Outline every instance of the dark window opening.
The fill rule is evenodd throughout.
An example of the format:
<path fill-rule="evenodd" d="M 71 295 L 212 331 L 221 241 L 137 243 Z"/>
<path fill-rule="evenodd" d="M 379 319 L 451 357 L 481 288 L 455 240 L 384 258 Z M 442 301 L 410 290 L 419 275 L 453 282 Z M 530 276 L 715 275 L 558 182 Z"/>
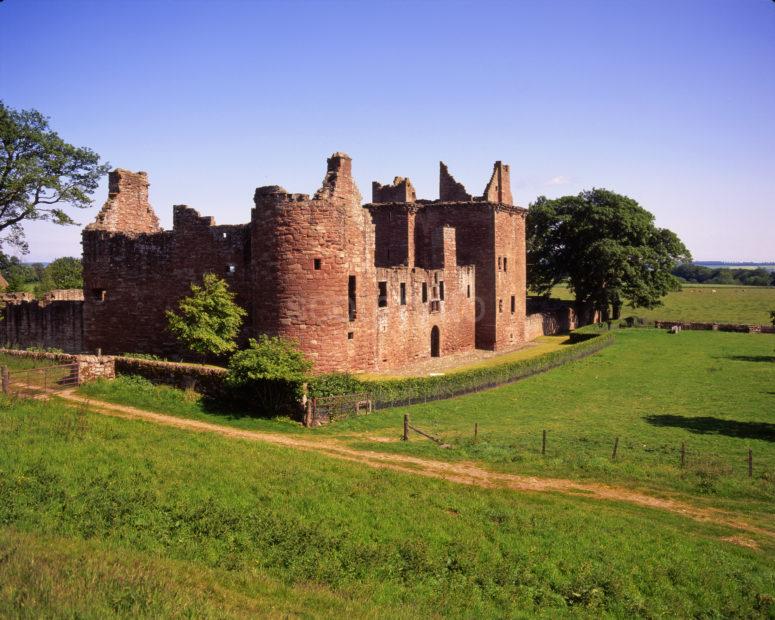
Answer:
<path fill-rule="evenodd" d="M 385 307 L 388 305 L 387 286 L 387 281 L 382 281 L 378 283 L 378 288 L 379 292 L 378 297 L 378 307 Z"/>
<path fill-rule="evenodd" d="M 471 284 L 467 285 L 467 298 L 470 298 L 471 291 L 470 289 L 470 285 Z"/>
<path fill-rule="evenodd" d="M 434 282 L 437 283 L 438 281 L 438 273 L 435 273 L 434 276 Z"/>
<path fill-rule="evenodd" d="M 437 300 L 432 300 L 430 303 L 430 312 L 439 312 L 440 310 L 440 302 Z"/>
<path fill-rule="evenodd" d="M 503 270 L 504 272 L 507 271 L 507 257 L 503 257 Z"/>
<path fill-rule="evenodd" d="M 440 281 L 442 282 L 439 282 L 439 299 L 443 301 L 444 299 L 444 281 Z"/>
<path fill-rule="evenodd" d="M 502 313 L 503 311 L 503 300 L 501 299 L 500 298 L 498 304 L 499 308 L 499 312 Z"/>
<path fill-rule="evenodd" d="M 321 268 L 322 262 L 320 258 L 315 258 L 313 262 L 314 268 L 316 270 L 320 270 Z"/>
<path fill-rule="evenodd" d="M 96 288 L 98 289 L 93 289 L 92 292 L 94 300 L 101 302 L 104 302 L 106 298 L 106 290 L 104 289 Z"/>
<path fill-rule="evenodd" d="M 227 275 L 233 275 L 236 271 L 236 265 L 232 264 L 228 264 L 230 265 L 227 265 L 226 270 Z"/>
<path fill-rule="evenodd" d="M 423 282 L 422 285 L 422 302 L 426 304 L 428 297 L 428 292 L 427 283 Z"/>
<path fill-rule="evenodd" d="M 353 322 L 356 318 L 356 276 L 349 276 L 348 281 L 348 310 L 349 320 Z"/>
<path fill-rule="evenodd" d="M 511 298 L 511 314 L 513 314 L 515 313 L 516 305 L 516 299 L 514 295 L 512 295 Z"/>
<path fill-rule="evenodd" d="M 406 284 L 402 282 L 401 284 L 400 282 L 400 304 L 402 305 L 406 305 Z"/>
<path fill-rule="evenodd" d="M 354 332 L 351 331 L 347 333 L 347 336 L 348 340 L 352 340 L 354 337 Z"/>

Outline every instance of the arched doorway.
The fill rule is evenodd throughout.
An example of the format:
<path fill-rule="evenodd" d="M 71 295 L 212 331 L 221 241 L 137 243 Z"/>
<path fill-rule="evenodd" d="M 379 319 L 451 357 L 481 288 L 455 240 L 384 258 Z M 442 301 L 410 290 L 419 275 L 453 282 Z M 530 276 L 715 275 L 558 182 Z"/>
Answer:
<path fill-rule="evenodd" d="M 440 331 L 437 326 L 433 326 L 431 333 L 431 357 L 440 357 Z"/>

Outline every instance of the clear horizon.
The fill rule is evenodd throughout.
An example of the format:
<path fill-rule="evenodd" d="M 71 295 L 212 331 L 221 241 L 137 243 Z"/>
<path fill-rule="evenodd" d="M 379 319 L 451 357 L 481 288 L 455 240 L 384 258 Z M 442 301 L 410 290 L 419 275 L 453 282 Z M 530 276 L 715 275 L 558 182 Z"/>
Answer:
<path fill-rule="evenodd" d="M 656 216 L 657 225 L 676 231 L 698 261 L 775 262 L 772 222 L 775 200 L 775 6 L 772 0 L 656 2 L 437 3 L 263 2 L 56 2 L 8 0 L 0 3 L 0 96 L 12 108 L 35 108 L 51 118 L 51 127 L 72 144 L 91 147 L 115 167 L 149 171 L 151 201 L 165 228 L 171 227 L 172 204 L 185 203 L 222 223 L 249 222 L 254 187 L 278 183 L 293 192 L 314 193 L 323 178 L 326 157 L 338 149 L 352 155 L 354 175 L 365 201 L 369 201 L 372 181 L 388 182 L 395 176 L 409 176 L 422 199 L 438 197 L 438 160 L 474 194 L 483 190 L 495 159 L 511 164 L 514 201 L 526 207 L 540 195 L 556 197 L 599 186 L 630 196 Z M 80 256 L 80 229 L 33 222 L 25 226 L 31 250 L 24 262 L 48 261 L 60 256 Z M 68 210 L 83 225 L 93 220 L 108 194 L 105 178 L 89 211 Z"/>

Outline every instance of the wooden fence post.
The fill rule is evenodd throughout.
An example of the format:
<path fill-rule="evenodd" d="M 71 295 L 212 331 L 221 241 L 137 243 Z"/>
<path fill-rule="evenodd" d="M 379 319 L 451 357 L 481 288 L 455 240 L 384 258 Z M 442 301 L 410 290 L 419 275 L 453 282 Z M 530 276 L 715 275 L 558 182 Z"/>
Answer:
<path fill-rule="evenodd" d="M 546 449 L 546 443 L 547 431 L 543 429 L 542 436 L 542 452 L 541 450 L 542 455 L 545 455 Z"/>
<path fill-rule="evenodd" d="M 618 447 L 619 439 L 617 436 L 615 439 L 612 455 L 612 460 L 615 460 L 617 455 L 617 451 Z"/>
<path fill-rule="evenodd" d="M 9 394 L 10 390 L 10 375 L 8 366 L 2 366 L 2 390 L 4 394 Z"/>
<path fill-rule="evenodd" d="M 409 439 L 409 418 L 408 414 L 404 414 L 403 425 L 403 435 L 402 440 L 404 441 L 408 441 Z"/>
<path fill-rule="evenodd" d="M 752 453 L 752 449 L 749 448 L 748 453 L 748 477 L 751 478 L 753 473 L 753 464 Z"/>
<path fill-rule="evenodd" d="M 681 445 L 680 456 L 681 468 L 685 468 L 686 456 L 685 442 L 682 442 Z"/>
<path fill-rule="evenodd" d="M 478 438 L 478 422 L 476 422 L 474 428 L 474 443 L 476 443 Z"/>

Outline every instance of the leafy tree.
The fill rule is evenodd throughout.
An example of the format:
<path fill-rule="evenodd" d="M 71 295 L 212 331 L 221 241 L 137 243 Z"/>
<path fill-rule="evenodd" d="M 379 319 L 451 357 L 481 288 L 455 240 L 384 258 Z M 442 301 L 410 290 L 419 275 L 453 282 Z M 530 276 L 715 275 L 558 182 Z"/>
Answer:
<path fill-rule="evenodd" d="M 40 294 L 56 289 L 79 289 L 83 287 L 82 268 L 82 264 L 81 259 L 70 257 L 65 257 L 57 259 L 48 265 L 47 265 L 43 271 L 40 282 L 35 290 Z"/>
<path fill-rule="evenodd" d="M 231 357 L 226 383 L 243 400 L 254 402 L 269 413 L 276 413 L 293 407 L 299 398 L 302 385 L 312 367 L 312 363 L 298 348 L 294 341 L 282 337 L 262 335 L 257 339 L 249 339 L 249 348 L 237 352 Z"/>
<path fill-rule="evenodd" d="M 692 260 L 689 251 L 673 232 L 655 227 L 653 215 L 644 209 L 633 199 L 600 188 L 553 200 L 541 196 L 530 207 L 527 220 L 528 284 L 530 289 L 540 295 L 549 295 L 553 286 L 566 281 L 573 292 L 580 312 L 587 308 L 600 310 L 603 320 L 610 318 L 609 308 L 613 310 L 612 318 L 619 318 L 622 305 L 627 301 L 631 307 L 653 308 L 661 304 L 660 298 L 681 286 L 671 272 L 678 263 Z"/>
<path fill-rule="evenodd" d="M 3 243 L 20 248 L 25 253 L 28 249 L 22 224 L 26 221 L 43 220 L 62 225 L 76 224 L 63 208 L 66 204 L 76 208 L 88 208 L 92 202 L 89 196 L 96 190 L 99 179 L 110 169 L 108 164 L 100 164 L 99 155 L 85 147 L 76 147 L 66 142 L 50 129 L 48 119 L 36 110 L 13 110 L 0 101 L 0 235 L 0 248 Z"/>
<path fill-rule="evenodd" d="M 191 295 L 180 300 L 177 312 L 170 310 L 166 312 L 169 328 L 176 338 L 190 350 L 203 356 L 212 355 L 223 355 L 236 349 L 235 341 L 246 312 L 234 301 L 235 295 L 230 291 L 226 282 L 212 273 L 204 274 L 202 285 L 191 284 Z"/>

